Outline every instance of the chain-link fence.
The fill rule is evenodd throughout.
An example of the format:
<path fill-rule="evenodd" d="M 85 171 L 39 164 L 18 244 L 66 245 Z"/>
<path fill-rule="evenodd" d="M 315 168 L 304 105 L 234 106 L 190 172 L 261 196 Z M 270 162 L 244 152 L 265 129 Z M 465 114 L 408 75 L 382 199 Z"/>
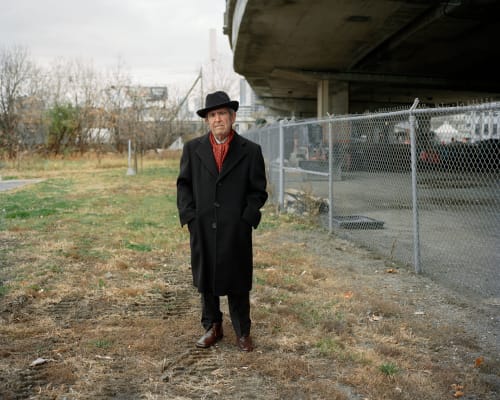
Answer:
<path fill-rule="evenodd" d="M 370 114 L 343 116 L 304 121 L 284 121 L 242 133 L 261 145 L 268 169 L 270 198 L 284 211 L 317 216 L 331 231 L 374 249 L 398 264 L 410 265 L 418 272 L 422 271 L 455 288 L 478 294 L 495 303 L 500 302 L 499 211 L 499 142 L 500 102 L 468 106 L 418 109 L 415 105 L 405 110 Z"/>

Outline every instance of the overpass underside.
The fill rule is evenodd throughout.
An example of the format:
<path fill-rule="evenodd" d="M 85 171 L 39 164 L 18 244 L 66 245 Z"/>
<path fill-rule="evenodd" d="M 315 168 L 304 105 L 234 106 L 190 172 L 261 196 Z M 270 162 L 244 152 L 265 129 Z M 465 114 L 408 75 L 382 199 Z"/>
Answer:
<path fill-rule="evenodd" d="M 279 115 L 293 115 L 301 118 L 334 114 L 357 113 L 411 104 L 416 97 L 426 104 L 445 104 L 475 100 L 500 100 L 500 49 L 500 2 L 493 0 L 434 1 L 414 0 L 274 0 L 227 0 L 224 27 L 233 51 L 235 71 L 245 77 L 263 103 Z"/>

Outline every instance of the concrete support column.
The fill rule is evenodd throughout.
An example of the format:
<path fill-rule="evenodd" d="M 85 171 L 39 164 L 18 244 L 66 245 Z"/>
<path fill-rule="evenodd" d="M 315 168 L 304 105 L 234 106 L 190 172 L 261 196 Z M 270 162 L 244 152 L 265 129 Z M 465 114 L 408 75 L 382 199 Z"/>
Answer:
<path fill-rule="evenodd" d="M 320 118 L 326 116 L 329 111 L 329 81 L 327 80 L 318 80 L 317 101 L 317 117 Z"/>
<path fill-rule="evenodd" d="M 330 114 L 343 115 L 349 113 L 349 83 L 345 82 L 333 81 L 330 85 L 330 107 L 329 112 Z"/>
<path fill-rule="evenodd" d="M 321 118 L 327 115 L 327 113 L 331 114 L 342 115 L 349 113 L 349 84 L 346 82 L 323 80 L 319 80 L 317 88 L 317 117 Z"/>

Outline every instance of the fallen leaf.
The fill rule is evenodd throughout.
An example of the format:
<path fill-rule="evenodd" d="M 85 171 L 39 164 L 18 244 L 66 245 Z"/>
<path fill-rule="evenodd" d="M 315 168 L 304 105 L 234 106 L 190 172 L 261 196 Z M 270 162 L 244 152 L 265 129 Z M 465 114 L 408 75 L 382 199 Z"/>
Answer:
<path fill-rule="evenodd" d="M 55 361 L 51 359 L 37 358 L 37 359 L 33 361 L 30 365 L 31 366 L 36 366 L 44 364 L 47 362 L 51 361 Z"/>
<path fill-rule="evenodd" d="M 99 359 L 112 360 L 113 360 L 113 358 L 109 356 L 104 356 L 96 355 L 95 357 Z"/>
<path fill-rule="evenodd" d="M 348 291 L 344 293 L 344 297 L 345 299 L 349 299 L 352 298 L 353 294 L 353 292 L 352 291 Z"/>
<path fill-rule="evenodd" d="M 399 272 L 397 270 L 393 268 L 388 268 L 390 269 L 386 269 L 386 273 L 395 273 Z"/>
<path fill-rule="evenodd" d="M 379 321 L 383 319 L 383 316 L 378 314 L 370 314 L 368 317 L 369 320 L 373 322 Z"/>
<path fill-rule="evenodd" d="M 414 312 L 414 315 L 425 315 L 425 312 L 423 311 L 418 311 Z"/>
<path fill-rule="evenodd" d="M 455 392 L 453 396 L 456 398 L 459 398 L 463 396 L 464 394 L 464 392 L 463 392 L 459 390 Z"/>
<path fill-rule="evenodd" d="M 476 368 L 480 367 L 483 363 L 484 361 L 484 357 L 480 356 L 481 357 L 476 358 L 475 362 L 475 366 Z"/>

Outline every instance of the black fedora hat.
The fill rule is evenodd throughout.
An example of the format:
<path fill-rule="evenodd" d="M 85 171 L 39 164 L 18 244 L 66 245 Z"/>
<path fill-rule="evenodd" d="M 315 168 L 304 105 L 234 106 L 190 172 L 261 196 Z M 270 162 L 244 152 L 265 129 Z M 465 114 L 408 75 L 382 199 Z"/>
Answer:
<path fill-rule="evenodd" d="M 229 107 L 235 111 L 237 111 L 239 106 L 239 101 L 231 101 L 229 97 L 226 92 L 220 91 L 215 91 L 217 92 L 207 94 L 205 104 L 205 108 L 198 110 L 197 113 L 200 117 L 205 118 L 208 112 L 212 110 L 225 107 Z"/>

